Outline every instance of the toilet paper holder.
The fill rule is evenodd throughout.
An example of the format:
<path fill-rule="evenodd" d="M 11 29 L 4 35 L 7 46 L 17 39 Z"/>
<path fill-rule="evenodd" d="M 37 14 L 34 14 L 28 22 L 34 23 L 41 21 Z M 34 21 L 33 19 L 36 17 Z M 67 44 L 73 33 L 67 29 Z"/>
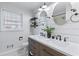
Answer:
<path fill-rule="evenodd" d="M 23 36 L 20 36 L 19 39 L 19 41 L 23 40 Z"/>

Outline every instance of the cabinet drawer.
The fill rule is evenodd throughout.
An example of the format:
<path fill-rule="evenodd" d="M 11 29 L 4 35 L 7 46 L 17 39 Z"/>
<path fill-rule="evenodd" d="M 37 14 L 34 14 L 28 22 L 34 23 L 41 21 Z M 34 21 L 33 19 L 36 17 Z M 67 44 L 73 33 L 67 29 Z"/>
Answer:
<path fill-rule="evenodd" d="M 36 41 L 31 39 L 27 40 L 29 41 L 29 52 L 30 52 L 35 56 L 66 56 L 64 54 L 58 51 L 47 46 Z"/>
<path fill-rule="evenodd" d="M 46 46 L 41 44 L 40 47 L 41 55 L 46 56 L 65 56 L 65 55 L 57 51 Z"/>
<path fill-rule="evenodd" d="M 32 56 L 39 56 L 40 55 L 38 50 L 34 49 L 29 51 L 34 55 Z"/>
<path fill-rule="evenodd" d="M 29 52 L 31 52 L 33 56 L 39 56 L 39 43 L 31 39 L 27 40 L 29 41 Z"/>
<path fill-rule="evenodd" d="M 38 49 L 39 45 L 39 43 L 38 42 L 31 39 L 27 40 L 29 41 L 29 44 L 30 46 Z"/>

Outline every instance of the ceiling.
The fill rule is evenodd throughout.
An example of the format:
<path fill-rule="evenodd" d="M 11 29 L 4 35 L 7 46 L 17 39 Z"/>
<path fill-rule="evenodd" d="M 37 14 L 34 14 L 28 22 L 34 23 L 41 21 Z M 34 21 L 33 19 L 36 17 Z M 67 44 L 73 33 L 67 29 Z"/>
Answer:
<path fill-rule="evenodd" d="M 45 3 L 43 2 L 0 2 L 0 6 L 2 4 L 3 5 L 15 7 L 21 9 L 30 13 L 33 14 L 37 11 L 38 7 L 39 9 L 40 7 L 41 6 Z M 47 6 L 50 6 L 48 5 L 55 3 L 53 2 L 46 2 Z"/>
<path fill-rule="evenodd" d="M 26 10 L 32 11 L 37 9 L 45 3 L 43 2 L 9 2 L 12 4 L 16 5 L 18 7 L 22 8 Z M 54 2 L 46 2 L 46 3 L 48 6 Z"/>

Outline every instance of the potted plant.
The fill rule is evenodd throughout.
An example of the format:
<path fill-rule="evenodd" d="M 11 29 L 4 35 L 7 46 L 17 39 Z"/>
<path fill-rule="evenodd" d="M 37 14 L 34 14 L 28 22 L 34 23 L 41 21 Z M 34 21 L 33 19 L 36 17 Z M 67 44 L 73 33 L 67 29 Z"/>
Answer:
<path fill-rule="evenodd" d="M 43 30 L 47 32 L 47 37 L 50 38 L 51 36 L 52 31 L 56 30 L 54 29 L 56 28 L 53 28 L 46 26 L 45 30 L 44 28 Z"/>

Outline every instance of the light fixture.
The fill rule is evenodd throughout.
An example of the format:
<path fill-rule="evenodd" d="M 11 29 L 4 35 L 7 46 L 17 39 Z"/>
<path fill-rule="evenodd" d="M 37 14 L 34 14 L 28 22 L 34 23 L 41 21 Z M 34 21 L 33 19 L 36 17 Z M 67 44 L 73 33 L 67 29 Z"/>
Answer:
<path fill-rule="evenodd" d="M 38 10 L 38 11 L 42 11 L 41 5 L 39 9 Z"/>
<path fill-rule="evenodd" d="M 47 6 L 45 2 L 43 6 L 42 5 L 42 9 L 48 8 L 47 7 Z"/>
<path fill-rule="evenodd" d="M 41 7 L 37 10 L 40 11 L 41 11 L 47 8 L 47 6 L 45 2 L 44 2 L 43 6 L 39 6 Z"/>

